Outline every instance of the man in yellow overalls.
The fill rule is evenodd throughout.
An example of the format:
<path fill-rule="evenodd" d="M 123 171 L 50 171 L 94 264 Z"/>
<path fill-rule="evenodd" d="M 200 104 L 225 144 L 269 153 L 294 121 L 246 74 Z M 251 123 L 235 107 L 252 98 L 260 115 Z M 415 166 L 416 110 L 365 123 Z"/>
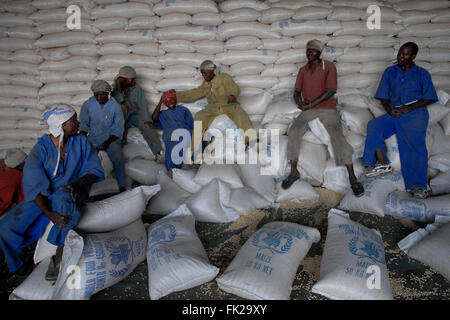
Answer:
<path fill-rule="evenodd" d="M 237 100 L 240 93 L 239 86 L 233 80 L 230 75 L 223 73 L 216 74 L 216 66 L 211 60 L 206 60 L 201 64 L 200 68 L 204 81 L 198 88 L 184 91 L 169 90 L 175 92 L 179 102 L 192 102 L 204 97 L 207 98 L 208 104 L 205 109 L 196 113 L 194 117 L 194 126 L 191 146 L 193 150 L 199 150 L 202 139 L 194 139 L 197 133 L 201 133 L 201 138 L 205 132 L 217 116 L 224 114 L 234 121 L 237 127 L 245 131 L 254 128 L 247 114 L 242 108 Z M 202 125 L 201 132 L 199 129 L 195 121 L 201 121 Z"/>

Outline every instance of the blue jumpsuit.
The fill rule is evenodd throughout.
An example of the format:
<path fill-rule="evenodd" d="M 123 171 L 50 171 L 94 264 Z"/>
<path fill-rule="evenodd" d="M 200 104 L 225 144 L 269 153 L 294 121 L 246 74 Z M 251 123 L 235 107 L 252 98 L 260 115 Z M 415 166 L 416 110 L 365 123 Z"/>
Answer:
<path fill-rule="evenodd" d="M 388 114 L 383 115 L 372 120 L 368 123 L 366 140 L 362 163 L 367 166 L 374 165 L 376 161 L 375 152 L 379 147 L 389 162 L 386 152 L 385 140 L 396 133 L 397 138 L 403 177 L 405 182 L 406 191 L 418 187 L 427 189 L 427 178 L 428 156 L 426 145 L 426 133 L 429 116 L 426 106 L 405 114 L 401 114 L 398 118 L 393 117 Z M 421 100 L 428 99 L 436 101 L 438 100 L 429 72 L 413 63 L 413 67 L 404 75 L 399 65 L 388 67 L 384 72 L 375 96 L 376 99 L 389 99 L 391 107 L 395 108 Z"/>
<path fill-rule="evenodd" d="M 50 232 L 47 241 L 57 246 L 63 246 L 67 234 L 78 222 L 81 216 L 73 199 L 68 190 L 63 187 L 74 182 L 90 172 L 100 178 L 95 182 L 104 181 L 104 172 L 102 168 L 96 151 L 83 135 L 69 136 L 64 161 L 60 159 L 60 164 L 56 175 L 52 177 L 56 163 L 58 151 L 47 134 L 40 138 L 28 155 L 23 172 L 23 185 L 25 197 L 24 201 L 4 214 L 0 222 L 0 248 L 5 255 L 10 272 L 14 272 L 22 266 L 23 253 L 22 248 L 37 241 L 43 234 L 50 219 L 35 205 L 34 199 L 40 194 L 47 196 L 51 204 L 52 211 L 57 212 L 61 215 L 65 216 L 69 215 L 71 218 L 67 226 L 61 229 L 54 225 Z M 87 193 L 89 188 L 85 188 Z"/>
<path fill-rule="evenodd" d="M 112 98 L 102 107 L 98 102 L 94 96 L 85 102 L 82 106 L 80 114 L 80 131 L 84 131 L 89 133 L 88 140 L 92 143 L 94 147 L 97 147 L 111 137 L 113 134 L 119 138 L 111 143 L 105 150 L 113 164 L 115 177 L 118 183 L 119 187 L 126 187 L 125 161 L 122 150 L 122 139 L 124 131 L 125 122 L 122 110 L 120 106 L 114 98 Z"/>
<path fill-rule="evenodd" d="M 184 151 L 190 144 L 193 127 L 193 119 L 190 111 L 185 106 L 177 105 L 173 110 L 169 109 L 164 110 L 159 113 L 158 121 L 154 123 L 155 126 L 163 129 L 163 139 L 166 151 L 165 161 L 166 169 L 169 170 L 172 168 L 181 168 Z M 189 137 L 181 137 L 183 138 L 174 137 L 175 142 L 172 139 L 172 133 L 177 129 L 186 129 L 189 134 Z M 179 145 L 180 149 L 173 147 Z"/>

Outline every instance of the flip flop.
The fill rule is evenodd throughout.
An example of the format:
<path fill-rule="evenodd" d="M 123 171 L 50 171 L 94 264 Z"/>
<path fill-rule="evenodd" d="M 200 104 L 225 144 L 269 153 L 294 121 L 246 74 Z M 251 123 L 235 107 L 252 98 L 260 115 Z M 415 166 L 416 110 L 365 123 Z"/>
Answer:
<path fill-rule="evenodd" d="M 299 177 L 298 176 L 290 175 L 282 182 L 282 185 L 281 185 L 283 189 L 287 189 L 291 187 L 291 186 L 295 181 L 299 179 Z"/>
<path fill-rule="evenodd" d="M 364 188 L 362 184 L 363 183 L 358 182 L 354 182 L 356 183 L 351 184 L 351 188 L 353 192 L 356 197 L 360 197 L 364 195 Z"/>

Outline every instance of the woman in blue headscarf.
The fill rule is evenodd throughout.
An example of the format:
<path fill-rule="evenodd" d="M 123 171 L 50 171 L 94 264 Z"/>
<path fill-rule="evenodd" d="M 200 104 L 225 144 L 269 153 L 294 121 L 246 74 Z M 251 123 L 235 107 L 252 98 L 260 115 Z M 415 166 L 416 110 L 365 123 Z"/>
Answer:
<path fill-rule="evenodd" d="M 104 180 L 104 172 L 99 160 L 97 153 L 84 135 L 77 135 L 79 124 L 75 110 L 71 106 L 63 104 L 57 104 L 44 114 L 44 120 L 48 122 L 50 134 L 41 136 L 28 155 L 23 172 L 23 185 L 25 197 L 24 201 L 5 214 L 4 218 L 0 220 L 0 248 L 4 255 L 10 272 L 14 272 L 25 267 L 23 260 L 23 248 L 35 242 L 42 236 L 49 221 L 54 224 L 46 241 L 58 246 L 56 256 L 52 257 L 46 276 L 47 280 L 52 281 L 57 279 L 65 238 L 69 230 L 76 226 L 81 216 L 79 209 L 88 199 L 89 189 L 92 183 Z"/>

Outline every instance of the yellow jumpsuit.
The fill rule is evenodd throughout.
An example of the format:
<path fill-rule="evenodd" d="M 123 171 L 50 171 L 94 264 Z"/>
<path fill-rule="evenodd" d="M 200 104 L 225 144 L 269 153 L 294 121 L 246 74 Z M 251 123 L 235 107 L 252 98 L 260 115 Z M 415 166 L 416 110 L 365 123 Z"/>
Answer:
<path fill-rule="evenodd" d="M 194 147 L 194 135 L 198 132 L 200 132 L 196 125 L 195 121 L 201 121 L 202 123 L 201 138 L 214 119 L 219 115 L 224 114 L 234 121 L 237 126 L 245 131 L 254 128 L 247 114 L 242 108 L 238 102 L 232 103 L 228 103 L 228 99 L 231 94 L 237 98 L 239 96 L 240 92 L 239 86 L 234 82 L 230 75 L 223 73 L 217 75 L 209 82 L 205 81 L 197 88 L 184 91 L 177 91 L 177 100 L 180 102 L 192 102 L 204 97 L 207 98 L 208 104 L 205 109 L 196 113 L 194 117 L 194 124 L 192 144 L 193 150 L 195 150 L 199 147 L 198 143 Z M 197 141 L 201 142 L 202 138 Z"/>

